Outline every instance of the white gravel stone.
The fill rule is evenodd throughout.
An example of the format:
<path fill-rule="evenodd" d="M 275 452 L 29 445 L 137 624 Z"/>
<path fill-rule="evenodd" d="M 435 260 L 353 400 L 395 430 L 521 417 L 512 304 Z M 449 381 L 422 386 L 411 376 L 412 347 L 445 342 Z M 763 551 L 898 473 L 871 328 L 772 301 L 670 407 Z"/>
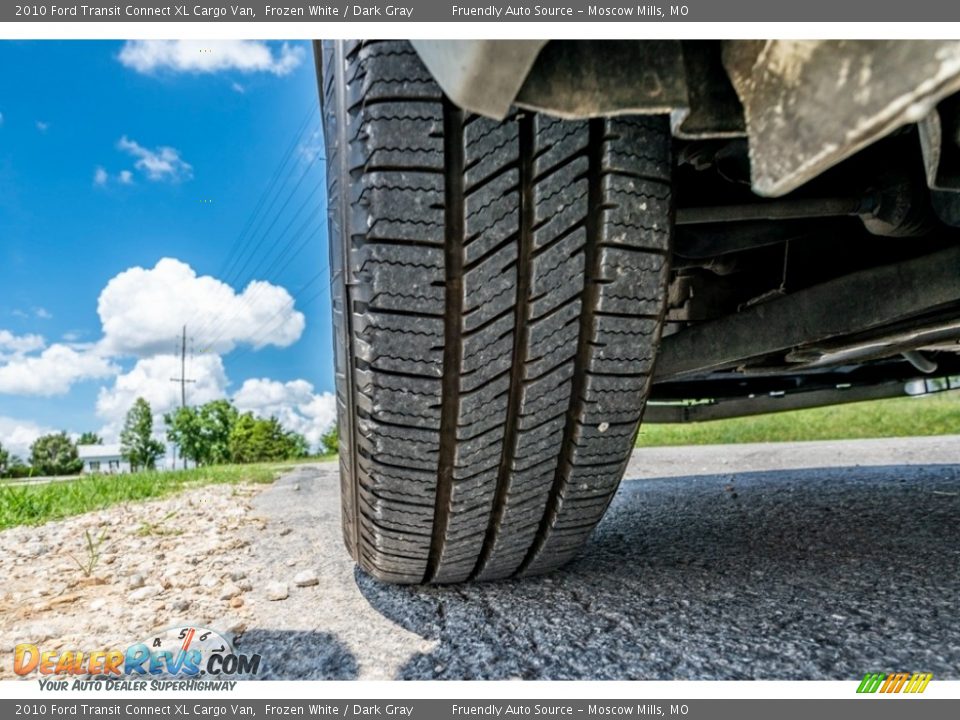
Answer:
<path fill-rule="evenodd" d="M 271 582 L 266 586 L 265 591 L 267 599 L 273 601 L 285 600 L 289 595 L 288 584 L 281 582 Z"/>
<path fill-rule="evenodd" d="M 221 581 L 217 575 L 211 574 L 206 574 L 200 581 L 200 586 L 204 588 L 211 589 L 216 587 L 220 585 Z"/>
<path fill-rule="evenodd" d="M 152 585 L 146 585 L 130 593 L 127 597 L 127 601 L 136 603 L 156 596 L 162 592 L 162 588 L 160 586 Z"/>
<path fill-rule="evenodd" d="M 213 625 L 218 631 L 234 634 L 242 633 L 246 629 L 246 625 L 245 621 L 238 617 L 227 617 L 216 621 Z"/>
<path fill-rule="evenodd" d="M 228 583 L 221 587 L 220 591 L 218 596 L 220 600 L 228 600 L 241 594 L 241 589 L 236 584 Z"/>
<path fill-rule="evenodd" d="M 293 581 L 296 586 L 301 587 L 313 586 L 319 584 L 319 579 L 318 574 L 312 570 L 303 570 L 295 575 Z"/>

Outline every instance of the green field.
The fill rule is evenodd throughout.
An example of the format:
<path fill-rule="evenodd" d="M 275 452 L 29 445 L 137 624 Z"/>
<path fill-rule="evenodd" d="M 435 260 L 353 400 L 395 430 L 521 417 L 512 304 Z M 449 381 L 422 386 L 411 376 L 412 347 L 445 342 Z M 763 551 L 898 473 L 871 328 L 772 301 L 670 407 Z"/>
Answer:
<path fill-rule="evenodd" d="M 644 424 L 637 441 L 637 446 L 691 445 L 897 437 L 952 434 L 960 433 L 960 391 L 950 391 L 926 396 L 889 399 L 747 417 L 686 424 Z"/>
<path fill-rule="evenodd" d="M 45 522 L 107 507 L 118 503 L 164 497 L 181 490 L 213 484 L 272 483 L 279 471 L 297 463 L 291 462 L 275 462 L 258 464 L 214 466 L 167 472 L 148 472 L 119 475 L 95 475 L 40 484 L 14 484 L 20 481 L 0 481 L 0 529 L 21 525 L 38 525 Z"/>

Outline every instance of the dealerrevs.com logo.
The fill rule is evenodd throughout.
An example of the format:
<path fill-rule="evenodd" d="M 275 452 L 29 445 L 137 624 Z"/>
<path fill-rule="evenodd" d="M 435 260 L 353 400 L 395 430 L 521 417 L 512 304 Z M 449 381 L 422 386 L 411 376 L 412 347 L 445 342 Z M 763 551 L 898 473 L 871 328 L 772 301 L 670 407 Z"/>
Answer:
<path fill-rule="evenodd" d="M 916 694 L 923 693 L 933 677 L 931 673 L 867 673 L 864 677 L 857 689 L 856 693 L 873 693 L 892 694 L 897 693 Z"/>
<path fill-rule="evenodd" d="M 134 643 L 125 649 L 49 651 L 30 643 L 19 643 L 14 650 L 14 672 L 21 676 L 39 674 L 44 687 L 50 689 L 79 689 L 65 680 L 54 679 L 65 676 L 84 676 L 96 681 L 103 680 L 115 686 L 121 678 L 125 680 L 154 676 L 195 678 L 203 676 L 218 680 L 243 675 L 255 675 L 260 671 L 261 656 L 257 654 L 248 655 L 237 653 L 230 642 L 219 632 L 203 627 L 189 625 L 168 628 L 141 642 Z M 132 686 L 117 689 L 145 689 L 146 682 L 137 682 Z M 151 689 L 161 689 L 158 683 L 151 683 Z M 203 689 L 210 689 L 210 683 L 203 683 Z"/>

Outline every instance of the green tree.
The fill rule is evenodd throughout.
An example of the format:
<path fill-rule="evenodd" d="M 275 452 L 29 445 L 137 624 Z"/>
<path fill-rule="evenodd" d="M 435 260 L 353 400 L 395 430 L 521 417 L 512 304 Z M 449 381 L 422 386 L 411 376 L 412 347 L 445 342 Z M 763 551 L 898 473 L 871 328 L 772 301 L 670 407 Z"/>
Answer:
<path fill-rule="evenodd" d="M 37 439 L 31 446 L 30 464 L 42 475 L 65 475 L 79 473 L 83 466 L 82 462 L 79 458 L 76 446 L 64 431 L 56 434 L 48 434 Z"/>
<path fill-rule="evenodd" d="M 302 458 L 310 456 L 310 446 L 305 436 L 293 431 L 286 433 L 289 452 L 288 459 Z"/>
<path fill-rule="evenodd" d="M 0 443 L 0 476 L 4 475 L 7 471 L 9 466 L 10 460 L 10 455 L 8 451 L 3 448 L 2 443 Z"/>
<path fill-rule="evenodd" d="M 102 445 L 103 441 L 100 436 L 93 432 L 83 432 L 80 436 L 76 444 L 78 445 Z"/>
<path fill-rule="evenodd" d="M 164 419 L 168 429 L 167 438 L 179 446 L 181 455 L 199 464 L 206 465 L 230 462 L 230 435 L 239 415 L 239 413 L 229 400 L 215 400 L 197 408 L 181 408 L 172 413 L 168 413 Z"/>
<path fill-rule="evenodd" d="M 334 424 L 330 429 L 321 436 L 321 442 L 324 452 L 330 454 L 336 454 L 339 450 L 339 429 L 337 424 Z"/>
<path fill-rule="evenodd" d="M 0 474 L 10 478 L 25 478 L 40 474 L 24 462 L 20 457 L 14 455 L 9 457 L 5 472 Z"/>
<path fill-rule="evenodd" d="M 148 402 L 143 397 L 138 397 L 126 417 L 123 429 L 120 435 L 122 456 L 129 461 L 133 469 L 154 469 L 157 458 L 163 455 L 165 451 L 164 445 L 153 437 L 153 420 L 152 411 Z"/>
<path fill-rule="evenodd" d="M 307 454 L 308 448 L 306 440 L 299 434 L 286 431 L 275 417 L 267 419 L 257 418 L 248 412 L 238 417 L 230 436 L 230 457 L 233 462 L 245 463 L 291 459 Z"/>
<path fill-rule="evenodd" d="M 206 462 L 206 448 L 201 428 L 199 414 L 195 408 L 187 407 L 182 407 L 164 416 L 164 420 L 167 427 L 167 439 L 178 446 L 181 457 L 192 461 L 199 465 Z"/>
<path fill-rule="evenodd" d="M 199 411 L 200 423 L 206 446 L 207 462 L 211 464 L 222 464 L 230 461 L 230 435 L 239 416 L 239 412 L 229 400 L 222 399 L 209 402 L 202 406 Z"/>

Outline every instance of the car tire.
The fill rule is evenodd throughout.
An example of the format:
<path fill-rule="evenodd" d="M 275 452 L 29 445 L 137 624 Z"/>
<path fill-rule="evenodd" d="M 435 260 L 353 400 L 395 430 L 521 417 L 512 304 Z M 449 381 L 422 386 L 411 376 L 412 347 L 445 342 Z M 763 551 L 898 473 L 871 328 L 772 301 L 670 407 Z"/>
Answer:
<path fill-rule="evenodd" d="M 490 580 L 549 571 L 570 560 L 601 518 L 618 485 L 634 444 L 648 391 L 664 315 L 672 214 L 669 123 L 662 115 L 568 121 L 517 109 L 501 122 L 461 111 L 445 97 L 408 42 L 330 42 L 316 45 L 326 147 L 343 529 L 346 546 L 363 570 L 384 581 L 408 584 Z"/>

